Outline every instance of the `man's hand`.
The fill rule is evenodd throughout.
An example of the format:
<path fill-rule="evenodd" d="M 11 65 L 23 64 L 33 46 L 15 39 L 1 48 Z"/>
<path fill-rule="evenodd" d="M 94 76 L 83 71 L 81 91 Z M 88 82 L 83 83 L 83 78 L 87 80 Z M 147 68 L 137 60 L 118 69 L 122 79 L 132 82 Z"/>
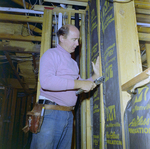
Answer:
<path fill-rule="evenodd" d="M 93 90 L 96 86 L 96 84 L 94 82 L 86 80 L 74 80 L 75 86 L 74 84 L 74 89 L 80 89 L 84 90 L 85 93 L 91 91 L 89 90 Z"/>
<path fill-rule="evenodd" d="M 99 66 L 100 68 L 99 61 L 99 55 L 96 60 L 96 61 L 95 65 L 93 61 L 92 63 L 94 74 L 92 77 L 93 80 L 98 79 L 96 78 L 100 77 L 100 73 L 99 70 L 100 72 Z"/>

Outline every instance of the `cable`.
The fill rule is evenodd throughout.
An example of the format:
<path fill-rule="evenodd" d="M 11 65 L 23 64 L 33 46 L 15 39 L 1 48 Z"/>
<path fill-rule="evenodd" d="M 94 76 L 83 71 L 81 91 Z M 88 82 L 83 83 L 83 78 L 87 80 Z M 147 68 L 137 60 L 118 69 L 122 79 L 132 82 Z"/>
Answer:
<path fill-rule="evenodd" d="M 128 3 L 134 0 L 129 0 L 127 1 L 109 1 L 107 2 L 114 3 Z"/>

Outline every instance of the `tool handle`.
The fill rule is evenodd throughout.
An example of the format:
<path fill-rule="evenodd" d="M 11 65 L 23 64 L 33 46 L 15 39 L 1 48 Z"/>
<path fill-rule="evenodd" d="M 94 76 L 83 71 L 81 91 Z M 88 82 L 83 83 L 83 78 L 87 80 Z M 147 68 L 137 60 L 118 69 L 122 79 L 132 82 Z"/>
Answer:
<path fill-rule="evenodd" d="M 85 90 L 80 89 L 76 91 L 76 95 L 80 94 Z"/>

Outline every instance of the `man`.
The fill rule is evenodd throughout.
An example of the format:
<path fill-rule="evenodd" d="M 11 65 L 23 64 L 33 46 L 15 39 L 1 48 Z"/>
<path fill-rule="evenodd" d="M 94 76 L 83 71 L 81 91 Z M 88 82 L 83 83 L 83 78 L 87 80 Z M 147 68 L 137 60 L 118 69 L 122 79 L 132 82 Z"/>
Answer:
<path fill-rule="evenodd" d="M 79 36 L 79 30 L 75 26 L 71 25 L 64 25 L 58 30 L 57 34 L 59 41 L 59 43 L 56 48 L 53 48 L 46 51 L 41 58 L 40 63 L 40 81 L 41 87 L 40 92 L 39 103 L 51 104 L 66 107 L 66 109 L 62 110 L 45 110 L 44 119 L 39 133 L 33 135 L 31 146 L 32 149 L 69 149 L 71 148 L 73 120 L 73 116 L 72 111 L 67 109 L 76 105 L 77 97 L 75 93 L 77 89 L 83 89 L 85 93 L 94 89 L 97 85 L 92 81 L 99 77 L 99 60 L 98 58 L 96 64 L 92 63 L 93 64 L 94 74 L 92 77 L 87 80 L 82 80 L 79 75 L 79 70 L 77 64 L 71 57 L 71 53 L 75 51 L 75 49 L 78 45 Z"/>

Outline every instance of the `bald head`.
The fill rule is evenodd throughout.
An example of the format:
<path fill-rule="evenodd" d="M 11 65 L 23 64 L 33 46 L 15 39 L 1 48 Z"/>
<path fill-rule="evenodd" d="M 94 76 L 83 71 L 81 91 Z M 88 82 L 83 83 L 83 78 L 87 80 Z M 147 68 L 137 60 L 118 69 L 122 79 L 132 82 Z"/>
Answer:
<path fill-rule="evenodd" d="M 71 53 L 75 51 L 75 49 L 79 44 L 78 42 L 80 35 L 79 31 L 75 26 L 71 25 L 65 25 L 63 26 L 58 30 L 57 35 L 59 39 L 59 45 L 68 52 Z"/>
<path fill-rule="evenodd" d="M 78 28 L 73 25 L 68 24 L 63 26 L 57 31 L 57 34 L 58 40 L 60 36 L 64 36 L 66 39 L 69 33 L 69 30 L 74 30 L 78 31 Z M 59 41 L 60 43 L 60 40 Z"/>

